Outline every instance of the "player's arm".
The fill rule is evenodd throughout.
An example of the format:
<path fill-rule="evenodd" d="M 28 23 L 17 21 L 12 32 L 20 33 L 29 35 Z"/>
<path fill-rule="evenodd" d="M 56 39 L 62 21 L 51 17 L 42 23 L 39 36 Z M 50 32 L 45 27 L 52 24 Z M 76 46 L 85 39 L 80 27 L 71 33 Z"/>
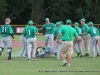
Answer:
<path fill-rule="evenodd" d="M 58 39 L 56 40 L 59 40 L 61 36 L 60 32 L 58 35 Z"/>
<path fill-rule="evenodd" d="M 42 48 L 44 47 L 42 46 L 38 46 L 37 49 Z"/>
<path fill-rule="evenodd" d="M 42 33 L 39 33 L 37 27 L 36 30 L 36 34 L 35 32 L 36 36 L 37 37 L 39 36 L 37 35 L 42 35 Z"/>
<path fill-rule="evenodd" d="M 59 32 L 57 39 L 57 43 L 58 43 L 62 34 L 60 33 Z"/>
<path fill-rule="evenodd" d="M 44 30 L 45 29 L 45 25 L 42 26 L 42 27 L 37 30 Z"/>
<path fill-rule="evenodd" d="M 75 37 L 74 41 L 77 42 L 78 38 L 78 34 L 75 29 L 74 36 Z"/>
<path fill-rule="evenodd" d="M 56 40 L 57 39 L 55 34 L 54 36 L 54 40 Z"/>
<path fill-rule="evenodd" d="M 57 39 L 57 44 L 59 42 L 61 35 L 62 37 L 63 32 L 63 28 L 62 27 L 58 34 Z"/>
<path fill-rule="evenodd" d="M 13 39 L 14 43 L 15 41 L 15 39 L 13 34 L 10 34 Z"/>
<path fill-rule="evenodd" d="M 37 39 L 39 35 L 43 35 L 43 33 L 36 33 L 36 35 Z"/>
<path fill-rule="evenodd" d="M 12 28 L 9 24 L 9 35 L 11 35 L 11 37 L 12 37 L 14 42 L 15 42 L 14 33 Z"/>
<path fill-rule="evenodd" d="M 89 30 L 86 32 L 82 33 L 82 36 L 84 36 L 88 34 L 89 34 Z"/>
<path fill-rule="evenodd" d="M 55 29 L 53 34 L 54 36 L 54 40 L 58 39 L 56 37 L 56 31 Z"/>
<path fill-rule="evenodd" d="M 36 33 L 36 35 L 43 35 L 43 33 Z"/>
<path fill-rule="evenodd" d="M 14 38 L 13 34 L 10 34 L 13 39 L 14 39 Z"/>

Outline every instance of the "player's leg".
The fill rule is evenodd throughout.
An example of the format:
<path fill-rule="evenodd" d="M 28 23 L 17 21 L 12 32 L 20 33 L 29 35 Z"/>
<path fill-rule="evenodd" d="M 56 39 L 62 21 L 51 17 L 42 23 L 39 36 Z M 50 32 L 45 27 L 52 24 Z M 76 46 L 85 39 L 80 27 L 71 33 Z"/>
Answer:
<path fill-rule="evenodd" d="M 85 35 L 84 40 L 84 44 L 86 49 L 86 53 L 85 56 L 89 56 L 90 50 L 90 35 L 88 34 L 89 35 Z"/>
<path fill-rule="evenodd" d="M 51 57 L 50 56 L 51 54 L 47 52 L 46 52 L 40 57 L 45 58 Z"/>
<path fill-rule="evenodd" d="M 36 58 L 36 41 L 33 37 L 32 42 L 32 60 L 35 60 Z"/>
<path fill-rule="evenodd" d="M 8 55 L 8 60 L 11 60 L 11 56 L 12 48 L 10 47 L 7 48 L 7 55 L 8 53 L 7 57 Z"/>
<path fill-rule="evenodd" d="M 26 44 L 25 46 L 26 42 L 25 44 L 25 39 L 23 35 L 21 35 L 20 38 L 21 45 L 22 47 L 20 52 L 20 56 L 23 56 L 24 50 L 25 52 Z"/>
<path fill-rule="evenodd" d="M 27 58 L 29 62 L 31 58 L 31 42 L 30 38 L 28 39 L 27 40 L 27 50 L 28 58 Z"/>
<path fill-rule="evenodd" d="M 40 57 L 42 57 L 45 53 L 46 52 L 42 52 L 37 55 Z"/>
<path fill-rule="evenodd" d="M 54 49 L 49 45 L 48 45 L 46 49 L 50 51 L 50 53 L 56 55 L 56 53 Z"/>
<path fill-rule="evenodd" d="M 1 40 L 0 52 L 0 56 L 1 56 L 3 49 L 4 51 L 5 42 L 3 38 Z"/>
<path fill-rule="evenodd" d="M 80 57 L 83 57 L 83 53 L 82 46 L 82 41 L 80 36 L 79 39 L 77 42 L 80 53 Z"/>
<path fill-rule="evenodd" d="M 57 52 L 57 59 L 60 59 L 60 53 L 61 43 L 61 39 L 57 44 L 56 50 Z"/>
<path fill-rule="evenodd" d="M 27 55 L 27 40 L 25 36 L 24 39 L 24 49 L 25 47 L 23 55 L 25 58 Z"/>
<path fill-rule="evenodd" d="M 96 40 L 95 49 L 97 53 L 97 57 L 100 56 L 100 53 L 98 45 L 99 37 L 100 36 L 95 36 Z"/>
<path fill-rule="evenodd" d="M 8 55 L 7 56 L 8 60 L 11 60 L 11 51 L 12 53 L 11 42 L 10 37 L 7 37 L 5 41 L 6 41 L 7 49 L 7 53 Z"/>
<path fill-rule="evenodd" d="M 54 35 L 53 34 L 49 34 L 49 37 L 50 45 L 53 49 L 53 45 Z"/>
<path fill-rule="evenodd" d="M 65 66 L 67 64 L 65 56 L 66 50 L 67 45 L 66 44 L 63 40 L 61 43 L 61 47 L 60 52 L 62 60 L 63 60 L 62 65 L 63 66 Z"/>
<path fill-rule="evenodd" d="M 95 55 L 95 47 L 96 41 L 95 37 L 93 37 L 91 38 L 92 48 L 92 56 L 94 59 Z"/>
<path fill-rule="evenodd" d="M 48 45 L 49 37 L 47 33 L 45 36 L 45 46 L 47 46 Z"/>
<path fill-rule="evenodd" d="M 68 66 L 70 66 L 72 54 L 73 52 L 73 42 L 71 41 L 67 43 L 67 48 L 68 46 L 67 50 L 68 56 L 67 61 L 68 59 Z"/>
<path fill-rule="evenodd" d="M 80 54 L 79 50 L 77 49 L 76 44 L 78 44 L 78 42 L 73 41 L 73 48 L 76 53 L 77 53 L 77 56 L 81 55 Z"/>

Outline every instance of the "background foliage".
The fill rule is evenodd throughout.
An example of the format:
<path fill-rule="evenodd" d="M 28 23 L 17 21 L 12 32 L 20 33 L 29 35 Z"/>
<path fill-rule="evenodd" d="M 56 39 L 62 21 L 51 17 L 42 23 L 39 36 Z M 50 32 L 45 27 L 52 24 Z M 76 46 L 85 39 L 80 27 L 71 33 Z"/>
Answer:
<path fill-rule="evenodd" d="M 49 17 L 51 21 L 55 23 L 57 21 L 63 20 L 61 21 L 65 22 L 66 19 L 71 19 L 73 22 L 78 21 L 79 21 L 80 18 L 84 18 L 88 21 L 93 21 L 95 23 L 99 23 L 100 19 L 99 17 L 100 15 L 100 1 L 98 0 L 9 0 L 11 1 L 7 0 L 0 0 L 0 23 L 4 23 L 4 19 L 7 17 L 10 17 L 12 20 L 12 24 L 22 24 L 27 23 L 28 20 L 32 20 L 37 23 L 39 24 L 43 24 L 44 22 L 45 17 Z"/>

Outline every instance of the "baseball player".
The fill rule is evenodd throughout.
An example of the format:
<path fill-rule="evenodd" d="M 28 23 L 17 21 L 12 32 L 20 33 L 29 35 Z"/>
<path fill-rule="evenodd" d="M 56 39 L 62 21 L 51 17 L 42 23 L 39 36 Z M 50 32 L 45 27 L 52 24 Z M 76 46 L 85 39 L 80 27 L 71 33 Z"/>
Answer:
<path fill-rule="evenodd" d="M 78 26 L 80 24 L 77 22 L 74 23 L 74 27 L 77 33 L 78 33 L 78 38 L 77 38 L 77 41 L 75 41 L 73 42 L 73 48 L 75 52 L 77 53 L 77 56 L 79 56 L 80 55 L 80 57 L 83 57 L 82 45 L 81 42 L 83 41 L 81 40 L 81 33 L 82 33 L 82 29 Z M 78 49 L 77 50 L 76 43 L 78 45 Z M 78 50 L 78 49 L 80 49 Z"/>
<path fill-rule="evenodd" d="M 55 26 L 55 24 L 50 22 L 48 17 L 47 19 L 46 17 L 45 21 L 47 22 L 42 26 L 43 27 L 38 30 L 44 30 L 45 32 L 45 46 L 47 46 L 49 41 L 50 41 L 50 45 L 53 49 L 53 37 L 54 39 L 53 35 Z"/>
<path fill-rule="evenodd" d="M 61 24 L 62 22 L 61 21 L 56 23 L 56 27 L 54 32 L 54 36 L 56 40 L 58 36 L 58 34 L 63 25 Z M 60 59 L 60 51 L 59 53 L 61 42 L 61 38 L 58 43 L 56 43 L 57 56 L 57 59 Z"/>
<path fill-rule="evenodd" d="M 84 43 L 86 50 L 86 54 L 83 56 L 89 56 L 90 50 L 90 35 L 88 34 L 84 36 Z M 89 28 L 85 22 L 86 21 L 83 17 L 80 21 L 80 22 L 82 25 L 82 33 L 86 33 L 87 32 Z"/>
<path fill-rule="evenodd" d="M 1 56 L 2 50 L 3 52 L 5 45 L 7 48 L 7 53 L 8 55 L 7 56 L 8 60 L 11 60 L 11 54 L 12 50 L 11 45 L 11 41 L 9 36 L 11 35 L 13 39 L 14 42 L 15 40 L 13 35 L 14 33 L 12 27 L 9 25 L 11 21 L 10 18 L 6 18 L 5 20 L 5 24 L 1 26 L 0 33 L 2 38 L 1 39 L 0 53 Z"/>
<path fill-rule="evenodd" d="M 29 21 L 28 24 L 29 25 L 26 29 L 25 27 L 24 33 L 24 37 L 25 35 L 27 39 L 27 47 L 28 57 L 28 61 L 30 61 L 31 59 L 31 52 L 30 54 L 31 50 L 32 47 L 32 60 L 36 60 L 35 59 L 36 51 L 36 39 L 35 41 L 36 30 L 33 26 L 33 21 Z"/>
<path fill-rule="evenodd" d="M 20 53 L 21 58 L 22 57 L 26 57 L 27 56 L 27 52 L 26 43 L 26 37 L 25 37 L 23 32 L 25 31 L 23 30 L 21 35 L 20 38 L 21 45 L 22 47 Z M 27 25 L 24 27 L 24 29 L 29 26 Z"/>
<path fill-rule="evenodd" d="M 73 35 L 75 37 L 75 41 L 77 41 L 78 34 L 77 33 L 75 29 L 71 27 L 71 20 L 67 20 L 66 22 L 66 26 L 63 26 L 59 32 L 57 40 L 58 43 L 61 35 L 62 36 L 61 39 L 62 39 L 61 43 L 61 47 L 60 51 L 61 55 L 63 61 L 62 66 L 65 66 L 67 63 L 67 66 L 70 66 L 71 56 L 71 55 L 73 52 Z M 66 59 L 64 55 L 67 53 L 68 55 L 68 59 L 67 57 L 68 60 L 68 64 L 65 59 Z"/>
<path fill-rule="evenodd" d="M 38 29 L 36 28 L 37 24 L 35 23 L 33 23 L 33 25 L 35 28 L 37 33 L 38 33 Z M 37 40 L 38 35 L 36 33 L 35 39 Z"/>
<path fill-rule="evenodd" d="M 48 57 L 52 54 L 54 54 L 56 57 L 56 52 L 50 45 L 46 46 L 48 47 L 40 46 L 37 48 L 42 48 L 42 51 L 37 55 L 40 57 L 47 58 Z"/>
<path fill-rule="evenodd" d="M 94 59 L 95 55 L 95 49 L 97 53 L 97 57 L 100 56 L 100 53 L 98 45 L 99 37 L 99 30 L 95 27 L 93 26 L 93 22 L 90 22 L 88 23 L 89 29 L 85 34 L 87 34 L 85 35 L 90 34 L 91 38 L 92 51 L 92 56 Z"/>

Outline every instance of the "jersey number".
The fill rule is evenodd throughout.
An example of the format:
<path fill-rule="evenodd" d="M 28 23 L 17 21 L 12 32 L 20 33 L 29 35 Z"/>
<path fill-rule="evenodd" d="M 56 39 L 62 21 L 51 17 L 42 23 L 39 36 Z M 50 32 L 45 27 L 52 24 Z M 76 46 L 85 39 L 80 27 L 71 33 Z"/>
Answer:
<path fill-rule="evenodd" d="M 31 35 L 30 30 L 28 30 L 29 35 Z"/>
<path fill-rule="evenodd" d="M 79 30 L 79 34 L 81 34 L 82 33 L 80 29 Z"/>
<path fill-rule="evenodd" d="M 6 27 L 2 27 L 2 32 L 6 32 Z"/>
<path fill-rule="evenodd" d="M 96 31 L 97 30 L 93 29 L 93 32 L 96 33 Z"/>

